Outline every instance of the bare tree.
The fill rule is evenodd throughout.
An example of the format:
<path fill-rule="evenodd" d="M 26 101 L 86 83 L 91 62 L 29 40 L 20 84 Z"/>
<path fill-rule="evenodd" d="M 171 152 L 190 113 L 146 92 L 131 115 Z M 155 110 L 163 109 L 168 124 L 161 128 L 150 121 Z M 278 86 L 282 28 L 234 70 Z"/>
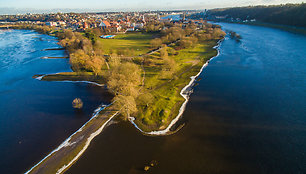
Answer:
<path fill-rule="evenodd" d="M 133 114 L 136 113 L 138 111 L 137 109 L 135 100 L 133 96 L 128 96 L 118 95 L 113 98 L 114 103 L 113 106 L 113 107 L 118 110 L 120 110 L 120 113 L 125 117 L 123 118 L 128 119 L 132 113 Z"/>

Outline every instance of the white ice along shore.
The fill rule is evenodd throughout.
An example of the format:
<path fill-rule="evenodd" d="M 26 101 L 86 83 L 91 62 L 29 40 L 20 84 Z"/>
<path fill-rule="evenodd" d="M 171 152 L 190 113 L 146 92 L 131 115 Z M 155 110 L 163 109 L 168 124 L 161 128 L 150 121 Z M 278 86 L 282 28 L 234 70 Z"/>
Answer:
<path fill-rule="evenodd" d="M 187 85 L 181 90 L 180 95 L 185 99 L 184 103 L 180 107 L 178 115 L 173 119 L 166 129 L 157 131 L 146 132 L 139 128 L 135 122 L 134 123 L 135 119 L 134 117 L 129 117 L 129 121 L 141 132 L 148 135 L 157 135 L 155 136 L 163 135 L 167 135 L 168 132 L 170 132 L 171 127 L 180 119 L 183 114 L 184 110 L 185 111 L 187 103 L 188 103 L 190 94 L 192 93 L 192 88 L 196 79 L 202 72 L 205 67 L 207 67 L 209 62 L 213 59 L 219 56 L 220 52 L 219 47 L 220 47 L 222 42 L 224 39 L 218 41 L 216 46 L 212 47 L 217 50 L 217 55 L 208 60 L 202 67 L 198 74 L 194 76 L 190 77 L 191 79 L 188 85 Z"/>
<path fill-rule="evenodd" d="M 101 133 L 104 128 L 109 122 L 109 121 L 113 119 L 113 117 L 117 115 L 120 112 L 118 111 L 110 117 L 96 132 L 92 133 L 88 139 L 87 140 L 85 145 L 79 153 L 67 164 L 61 167 L 56 173 L 57 174 L 61 174 L 63 172 L 69 167 L 83 154 L 90 144 L 90 143 L 95 137 Z"/>
<path fill-rule="evenodd" d="M 100 84 L 95 82 L 87 81 L 74 81 L 64 80 L 62 81 L 53 81 L 56 82 L 62 82 L 77 83 L 85 83 L 92 84 L 97 86 L 104 87 L 105 85 L 104 84 Z M 49 74 L 46 74 L 46 75 L 42 75 L 35 78 L 35 79 L 40 80 L 42 80 L 43 77 L 47 75 Z M 54 73 L 57 74 L 59 73 Z"/>
<path fill-rule="evenodd" d="M 77 133 L 82 131 L 85 126 L 93 119 L 97 117 L 99 113 L 107 107 L 111 105 L 112 104 L 106 105 L 101 104 L 94 112 L 92 118 L 85 123 L 82 127 L 75 132 L 69 137 L 61 144 L 55 149 L 40 161 L 25 173 L 25 174 L 29 174 L 33 169 L 39 165 L 45 160 L 52 155 L 61 149 L 72 145 L 76 143 L 77 142 L 70 142 L 71 138 Z M 88 139 L 87 140 L 85 145 L 81 151 L 66 165 L 65 165 L 58 170 L 57 173 L 57 174 L 62 172 L 63 171 L 68 167 L 82 155 L 88 147 L 93 138 L 100 134 L 104 128 L 109 122 L 111 119 L 119 113 L 117 112 L 109 118 L 96 132 L 92 133 Z"/>
<path fill-rule="evenodd" d="M 57 82 L 64 82 L 77 83 L 86 83 L 91 84 L 102 87 L 105 86 L 105 85 L 94 82 L 88 81 L 71 81 L 65 80 L 63 81 L 54 81 Z"/>

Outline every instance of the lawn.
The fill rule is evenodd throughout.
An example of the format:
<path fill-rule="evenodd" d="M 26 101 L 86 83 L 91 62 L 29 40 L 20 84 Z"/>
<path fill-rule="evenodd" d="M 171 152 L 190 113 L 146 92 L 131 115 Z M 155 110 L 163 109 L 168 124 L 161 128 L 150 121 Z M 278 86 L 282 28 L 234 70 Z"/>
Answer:
<path fill-rule="evenodd" d="M 153 35 L 151 34 L 144 34 L 139 32 L 137 33 L 132 33 L 122 34 L 116 35 L 114 39 L 104 39 L 100 38 L 98 39 L 102 41 L 103 50 L 105 51 L 105 54 L 110 54 L 111 52 L 115 52 L 118 50 L 126 50 L 124 49 L 134 50 L 134 56 L 147 53 L 149 50 L 150 52 L 150 42 L 153 37 Z"/>

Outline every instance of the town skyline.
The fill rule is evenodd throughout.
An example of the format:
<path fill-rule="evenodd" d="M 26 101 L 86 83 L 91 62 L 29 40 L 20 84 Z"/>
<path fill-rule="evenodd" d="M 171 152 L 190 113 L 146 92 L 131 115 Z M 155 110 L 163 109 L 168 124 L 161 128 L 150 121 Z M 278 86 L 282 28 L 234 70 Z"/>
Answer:
<path fill-rule="evenodd" d="M 198 10 L 205 9 L 222 8 L 239 6 L 260 5 L 268 5 L 292 3 L 301 3 L 305 0 L 238 0 L 234 1 L 230 0 L 225 2 L 221 0 L 191 0 L 187 1 L 179 0 L 176 1 L 172 0 L 157 0 L 153 1 L 135 0 L 125 1 L 121 0 L 105 1 L 105 2 L 96 0 L 80 1 L 79 0 L 73 1 L 70 0 L 66 1 L 55 0 L 51 2 L 52 1 L 44 1 L 32 0 L 28 1 L 14 0 L 3 0 L 0 4 L 0 14 L 14 14 L 37 13 L 48 13 L 65 12 L 63 13 L 71 12 L 75 12 L 79 13 L 84 12 L 109 12 L 113 11 L 116 12 L 120 11 L 127 12 L 132 11 L 165 10 Z"/>

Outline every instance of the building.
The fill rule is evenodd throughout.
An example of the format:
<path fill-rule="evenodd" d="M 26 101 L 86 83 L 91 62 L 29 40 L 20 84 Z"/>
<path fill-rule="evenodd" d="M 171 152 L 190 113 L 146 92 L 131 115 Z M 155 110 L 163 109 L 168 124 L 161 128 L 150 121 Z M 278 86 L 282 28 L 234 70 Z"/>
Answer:
<path fill-rule="evenodd" d="M 49 26 L 57 26 L 57 22 L 46 22 L 46 25 Z"/>
<path fill-rule="evenodd" d="M 141 29 L 145 26 L 144 25 L 143 23 L 137 23 L 133 25 L 135 26 L 134 27 L 137 29 Z"/>
<path fill-rule="evenodd" d="M 126 30 L 126 32 L 130 32 L 135 31 L 135 28 L 133 27 L 128 27 Z"/>
<path fill-rule="evenodd" d="M 57 22 L 59 26 L 66 26 L 66 22 L 62 21 L 59 21 Z"/>
<path fill-rule="evenodd" d="M 83 28 L 85 29 L 89 28 L 88 24 L 85 22 L 84 21 Z"/>
<path fill-rule="evenodd" d="M 111 26 L 111 24 L 107 21 L 102 21 L 99 26 L 99 27 L 103 28 L 107 28 Z"/>

